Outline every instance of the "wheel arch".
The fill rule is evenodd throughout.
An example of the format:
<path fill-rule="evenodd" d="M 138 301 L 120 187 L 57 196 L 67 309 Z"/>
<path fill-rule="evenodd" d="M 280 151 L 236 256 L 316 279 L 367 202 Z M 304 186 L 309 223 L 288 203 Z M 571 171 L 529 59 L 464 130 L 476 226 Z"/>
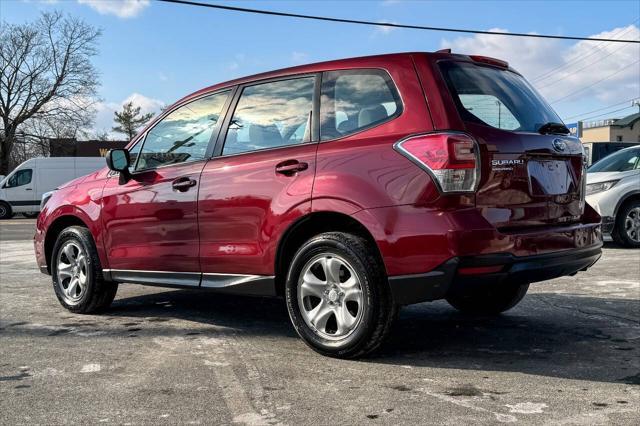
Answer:
<path fill-rule="evenodd" d="M 80 226 L 89 229 L 89 225 L 79 217 L 74 215 L 67 214 L 58 217 L 48 226 L 44 241 L 44 246 L 46 262 L 49 273 L 51 273 L 51 262 L 53 249 L 59 234 L 65 229 L 71 226 Z"/>
<path fill-rule="evenodd" d="M 614 218 L 617 218 L 617 216 L 620 210 L 626 203 L 637 200 L 640 200 L 640 190 L 634 190 L 626 194 L 622 197 L 620 199 L 617 203 L 614 212 Z"/>
<path fill-rule="evenodd" d="M 330 211 L 316 211 L 303 216 L 290 225 L 279 240 L 276 253 L 274 270 L 277 295 L 284 295 L 287 267 L 294 254 L 303 243 L 316 235 L 326 232 L 344 232 L 360 236 L 373 246 L 382 268 L 386 273 L 385 267 L 380 250 L 372 234 L 361 222 L 346 214 Z"/>

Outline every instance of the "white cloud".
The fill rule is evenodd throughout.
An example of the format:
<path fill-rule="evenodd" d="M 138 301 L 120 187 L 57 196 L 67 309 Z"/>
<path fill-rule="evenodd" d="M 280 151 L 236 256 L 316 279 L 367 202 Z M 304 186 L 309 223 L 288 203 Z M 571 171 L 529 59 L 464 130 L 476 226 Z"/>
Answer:
<path fill-rule="evenodd" d="M 245 54 L 241 53 L 236 53 L 234 56 L 234 60 L 230 62 L 227 63 L 226 66 L 227 71 L 234 71 L 238 70 L 241 66 L 245 64 L 246 60 L 247 59 Z"/>
<path fill-rule="evenodd" d="M 442 40 L 441 48 L 452 48 L 453 53 L 485 55 L 505 60 L 523 75 L 551 102 L 589 86 L 610 75 L 611 77 L 552 106 L 559 107 L 566 103 L 595 99 L 604 104 L 626 99 L 640 95 L 640 63 L 632 64 L 640 59 L 640 45 L 630 44 L 581 41 L 569 46 L 559 40 L 535 38 L 510 37 L 495 35 L 477 35 L 470 37 L 462 37 L 451 40 Z M 640 39 L 640 30 L 634 25 L 592 35 L 601 38 Z M 490 31 L 506 32 L 504 29 L 495 28 Z"/>
<path fill-rule="evenodd" d="M 306 62 L 308 62 L 308 57 L 309 57 L 308 53 L 295 51 L 291 53 L 291 62 L 297 65 L 298 64 L 302 64 Z"/>
<path fill-rule="evenodd" d="M 140 106 L 142 114 L 151 112 L 157 115 L 166 104 L 160 100 L 148 97 L 138 93 L 133 93 L 120 102 L 101 102 L 96 105 L 96 119 L 94 127 L 94 131 L 96 134 L 107 131 L 113 138 L 122 138 L 122 135 L 118 134 L 112 132 L 114 112 L 122 109 L 123 105 L 129 102 L 133 102 L 134 106 Z"/>
<path fill-rule="evenodd" d="M 385 26 L 376 26 L 374 30 L 374 35 L 387 35 L 389 34 L 396 29 L 395 27 Z M 388 21 L 378 21 L 381 23 L 393 24 L 397 24 L 396 22 Z"/>
<path fill-rule="evenodd" d="M 85 4 L 101 14 L 109 14 L 117 16 L 120 18 L 131 18 L 136 16 L 150 4 L 150 0 L 77 0 L 79 4 Z"/>

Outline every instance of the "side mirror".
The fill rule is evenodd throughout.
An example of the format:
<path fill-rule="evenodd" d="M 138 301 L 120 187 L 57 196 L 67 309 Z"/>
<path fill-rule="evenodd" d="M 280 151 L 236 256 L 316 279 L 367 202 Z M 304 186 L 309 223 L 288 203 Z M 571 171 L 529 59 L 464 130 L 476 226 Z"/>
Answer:
<path fill-rule="evenodd" d="M 106 158 L 106 162 L 109 169 L 116 172 L 120 172 L 120 184 L 124 184 L 129 180 L 130 176 L 129 169 L 129 165 L 130 159 L 128 151 L 124 149 L 112 149 L 107 152 Z"/>

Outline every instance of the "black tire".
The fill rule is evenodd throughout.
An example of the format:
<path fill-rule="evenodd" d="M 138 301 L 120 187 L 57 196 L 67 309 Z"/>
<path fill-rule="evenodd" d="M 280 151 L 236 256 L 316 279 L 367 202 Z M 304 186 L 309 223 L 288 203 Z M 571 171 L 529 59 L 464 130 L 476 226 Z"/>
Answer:
<path fill-rule="evenodd" d="M 30 219 L 37 218 L 39 214 L 39 212 L 24 212 L 21 214 L 25 217 Z"/>
<path fill-rule="evenodd" d="M 614 241 L 619 245 L 629 248 L 640 248 L 640 241 L 634 241 L 628 233 L 626 227 L 627 218 L 633 210 L 637 216 L 640 206 L 640 200 L 632 200 L 632 201 L 625 203 L 619 210 L 615 220 L 614 230 L 611 235 Z"/>
<path fill-rule="evenodd" d="M 4 201 L 0 201 L 0 220 L 9 219 L 13 216 L 13 213 L 10 205 Z"/>
<path fill-rule="evenodd" d="M 497 315 L 510 309 L 517 305 L 525 296 L 530 284 L 516 285 L 509 283 L 502 283 L 479 289 L 475 288 L 473 289 L 469 288 L 450 294 L 446 299 L 449 304 L 461 312 L 466 314 L 479 315 Z"/>
<path fill-rule="evenodd" d="M 76 225 L 65 229 L 58 235 L 51 258 L 51 268 L 54 291 L 61 305 L 71 312 L 85 314 L 100 312 L 109 307 L 115 297 L 118 287 L 117 283 L 104 281 L 102 270 L 93 238 L 88 229 Z M 77 301 L 70 302 L 65 294 L 64 281 L 59 279 L 58 270 L 58 261 L 61 249 L 70 241 L 83 249 L 86 254 L 86 266 L 84 270 L 86 278 L 85 288 Z"/>
<path fill-rule="evenodd" d="M 319 235 L 309 240 L 298 250 L 293 259 L 286 280 L 285 297 L 290 318 L 296 331 L 306 344 L 319 353 L 326 356 L 349 359 L 364 356 L 376 350 L 388 335 L 395 317 L 396 307 L 392 300 L 384 269 L 378 256 L 364 239 L 354 235 L 338 232 L 327 232 Z M 318 256 L 335 257 L 345 261 L 355 274 L 361 294 L 362 306 L 358 306 L 359 320 L 350 332 L 344 338 L 328 339 L 305 322 L 298 298 L 299 284 L 303 270 Z M 348 303 L 346 299 L 342 301 L 346 310 Z"/>

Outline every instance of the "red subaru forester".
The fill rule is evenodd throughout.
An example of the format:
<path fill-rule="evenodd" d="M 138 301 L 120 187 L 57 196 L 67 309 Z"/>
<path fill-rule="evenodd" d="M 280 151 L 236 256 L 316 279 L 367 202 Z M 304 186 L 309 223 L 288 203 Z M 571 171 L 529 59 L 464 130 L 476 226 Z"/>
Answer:
<path fill-rule="evenodd" d="M 54 292 L 65 309 L 86 314 L 109 307 L 121 282 L 175 287 L 200 288 L 240 294 L 284 296 L 295 331 L 317 352 L 350 359 L 376 350 L 389 331 L 398 306 L 444 298 L 461 312 L 497 315 L 521 301 L 531 283 L 577 273 L 593 265 L 601 255 L 600 217 L 584 200 L 585 167 L 581 142 L 570 136 L 558 116 L 525 80 L 505 62 L 493 58 L 439 53 L 403 53 L 333 61 L 284 69 L 211 86 L 182 99 L 164 111 L 123 150 L 109 151 L 106 168 L 68 183 L 46 199 L 36 227 L 35 248 L 40 270 L 52 275 Z"/>

